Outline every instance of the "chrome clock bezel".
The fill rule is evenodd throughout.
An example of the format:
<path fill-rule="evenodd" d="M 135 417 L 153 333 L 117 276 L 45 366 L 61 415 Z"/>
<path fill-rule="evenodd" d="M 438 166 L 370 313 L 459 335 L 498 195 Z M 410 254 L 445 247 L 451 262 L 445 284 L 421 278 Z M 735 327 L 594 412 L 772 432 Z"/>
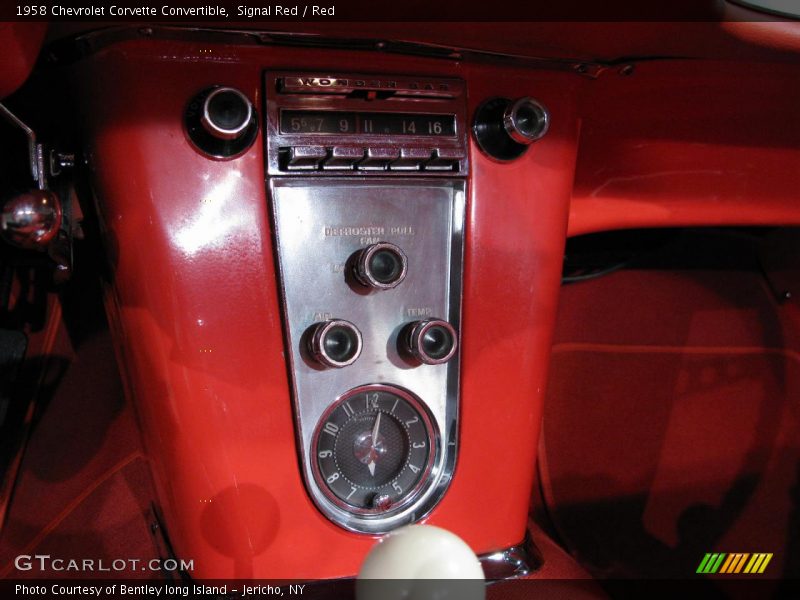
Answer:
<path fill-rule="evenodd" d="M 379 519 L 386 519 L 402 512 L 407 507 L 412 504 L 429 488 L 435 483 L 436 466 L 441 462 L 441 438 L 435 421 L 425 403 L 409 391 L 394 385 L 380 384 L 367 384 L 350 390 L 340 395 L 323 414 L 316 425 L 310 449 L 312 472 L 317 485 L 327 500 L 340 509 L 359 517 L 371 517 Z M 427 440 L 430 448 L 424 469 L 413 489 L 404 495 L 402 501 L 393 505 L 387 510 L 379 508 L 371 509 L 355 507 L 341 500 L 330 488 L 320 469 L 317 453 L 319 445 L 319 439 L 330 416 L 346 402 L 361 394 L 365 394 L 371 392 L 383 392 L 398 396 L 408 403 L 421 417 L 427 436 Z"/>

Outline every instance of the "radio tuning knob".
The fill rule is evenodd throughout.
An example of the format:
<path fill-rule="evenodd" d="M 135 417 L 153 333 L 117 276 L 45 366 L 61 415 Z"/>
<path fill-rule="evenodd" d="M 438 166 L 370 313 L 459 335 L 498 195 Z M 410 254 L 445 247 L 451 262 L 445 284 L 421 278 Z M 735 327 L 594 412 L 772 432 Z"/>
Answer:
<path fill-rule="evenodd" d="M 406 276 L 407 268 L 407 258 L 404 252 L 396 245 L 386 242 L 381 242 L 364 247 L 356 254 L 353 269 L 356 280 L 364 286 L 376 289 L 391 289 L 400 284 Z"/>
<path fill-rule="evenodd" d="M 332 319 L 312 325 L 307 333 L 308 349 L 313 358 L 324 367 L 341 368 L 356 362 L 362 350 L 362 337 L 360 332 L 354 324 L 348 321 L 340 319 Z"/>
<path fill-rule="evenodd" d="M 529 97 L 523 97 L 509 104 L 503 114 L 503 126 L 510 137 L 516 142 L 523 145 L 529 145 L 544 136 L 549 127 L 549 113 L 540 103 Z"/>
<path fill-rule="evenodd" d="M 217 86 L 202 91 L 190 101 L 186 112 L 185 121 L 188 134 L 195 146 L 205 153 L 218 158 L 231 158 L 244 152 L 255 140 L 258 128 L 257 116 L 252 104 L 246 95 L 233 87 Z"/>
<path fill-rule="evenodd" d="M 242 92 L 230 87 L 219 87 L 210 92 L 206 97 L 203 103 L 201 117 L 201 123 L 206 131 L 211 135 L 221 140 L 233 140 L 241 136 L 253 119 L 253 108 L 251 102 Z"/>
<path fill-rule="evenodd" d="M 410 354 L 419 361 L 425 364 L 433 365 L 445 363 L 453 357 L 457 349 L 458 343 L 458 336 L 453 326 L 444 320 L 436 319 L 428 319 L 411 323 L 405 330 L 405 335 L 400 336 L 402 347 L 400 348 L 401 354 Z"/>
<path fill-rule="evenodd" d="M 493 158 L 502 161 L 510 161 L 522 155 L 532 143 L 540 139 L 547 133 L 550 122 L 549 112 L 541 103 L 530 97 L 524 97 L 513 101 L 506 98 L 493 98 L 483 103 L 476 112 L 473 127 L 473 133 L 481 150 Z"/>

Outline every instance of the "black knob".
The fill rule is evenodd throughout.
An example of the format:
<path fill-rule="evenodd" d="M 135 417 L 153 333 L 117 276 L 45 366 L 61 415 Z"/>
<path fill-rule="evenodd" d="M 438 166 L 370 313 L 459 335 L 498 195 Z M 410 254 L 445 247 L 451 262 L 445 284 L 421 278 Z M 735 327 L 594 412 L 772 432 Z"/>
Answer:
<path fill-rule="evenodd" d="M 195 146 L 204 153 L 217 158 L 232 158 L 241 154 L 251 146 L 257 136 L 258 124 L 256 112 L 250 100 L 240 91 L 231 87 L 218 86 L 203 90 L 189 102 L 185 117 L 185 123 L 189 137 Z"/>
<path fill-rule="evenodd" d="M 530 97 L 524 97 L 514 101 L 504 98 L 494 98 L 483 103 L 476 112 L 473 127 L 473 133 L 481 150 L 492 158 L 502 161 L 509 161 L 519 157 L 527 150 L 528 146 L 546 134 L 550 123 L 549 112 L 542 104 Z"/>
<path fill-rule="evenodd" d="M 396 245 L 385 242 L 380 242 L 366 247 L 359 251 L 355 257 L 354 270 L 355 277 L 362 285 L 378 289 L 390 289 L 395 287 L 405 279 L 407 268 L 407 258 L 404 252 Z"/>
<path fill-rule="evenodd" d="M 327 367 L 340 368 L 347 366 L 355 362 L 361 353 L 362 345 L 362 336 L 357 327 L 349 321 L 338 319 L 334 319 L 314 324 L 308 332 L 308 349 L 316 361 Z"/>
<path fill-rule="evenodd" d="M 433 365 L 447 362 L 454 356 L 458 345 L 457 334 L 452 325 L 445 321 L 438 319 L 429 319 L 412 323 L 407 327 L 405 336 L 401 336 L 401 342 L 405 347 L 400 349 L 410 353 L 416 359 L 425 364 Z"/>

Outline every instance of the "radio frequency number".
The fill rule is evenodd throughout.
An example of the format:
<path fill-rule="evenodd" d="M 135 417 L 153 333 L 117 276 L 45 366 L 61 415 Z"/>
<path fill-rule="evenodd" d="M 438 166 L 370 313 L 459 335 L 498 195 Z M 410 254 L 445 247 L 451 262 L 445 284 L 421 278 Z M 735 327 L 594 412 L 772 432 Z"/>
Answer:
<path fill-rule="evenodd" d="M 280 127 L 283 134 L 331 134 L 348 135 L 352 134 L 379 135 L 444 136 L 455 136 L 455 115 L 380 113 L 350 113 L 334 111 L 305 111 L 281 110 Z"/>

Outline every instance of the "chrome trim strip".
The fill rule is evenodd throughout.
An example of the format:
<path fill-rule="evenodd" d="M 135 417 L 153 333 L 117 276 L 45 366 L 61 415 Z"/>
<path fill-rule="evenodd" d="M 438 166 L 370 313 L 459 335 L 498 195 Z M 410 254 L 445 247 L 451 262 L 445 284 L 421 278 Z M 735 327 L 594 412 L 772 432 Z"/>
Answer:
<path fill-rule="evenodd" d="M 372 38 L 340 38 L 321 35 L 263 30 L 226 29 L 206 27 L 161 26 L 121 26 L 101 28 L 56 41 L 48 47 L 48 58 L 54 62 L 67 63 L 83 58 L 111 45 L 133 39 L 149 38 L 227 44 L 308 47 L 324 49 L 373 51 L 443 60 L 501 63 L 513 66 L 568 72 L 593 79 L 610 69 L 615 69 L 618 65 L 596 61 L 536 57 L 471 48 L 459 48 L 427 42 L 410 42 Z M 664 56 L 657 59 L 677 59 L 684 58 Z"/>
<path fill-rule="evenodd" d="M 481 555 L 479 557 L 487 582 L 527 576 L 541 568 L 543 561 L 528 532 L 521 543 L 506 549 Z"/>
<path fill-rule="evenodd" d="M 396 77 L 376 76 L 339 76 L 313 75 L 304 76 L 290 75 L 284 76 L 278 80 L 279 93 L 307 94 L 331 94 L 346 95 L 355 91 L 391 92 L 394 96 L 411 97 L 455 98 L 461 96 L 464 90 L 464 85 L 462 81 L 453 79 Z"/>

